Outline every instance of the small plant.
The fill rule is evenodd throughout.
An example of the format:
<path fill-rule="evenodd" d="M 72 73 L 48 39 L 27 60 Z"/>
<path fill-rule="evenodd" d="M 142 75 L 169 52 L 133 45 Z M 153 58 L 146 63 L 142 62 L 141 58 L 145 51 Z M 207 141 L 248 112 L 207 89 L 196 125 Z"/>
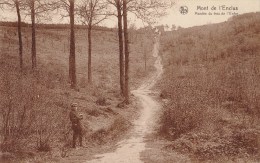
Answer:
<path fill-rule="evenodd" d="M 96 104 L 102 106 L 106 106 L 108 104 L 106 98 L 104 97 L 100 97 L 96 100 Z"/>
<path fill-rule="evenodd" d="M 37 150 L 43 152 L 47 152 L 51 151 L 51 148 L 48 142 L 40 142 L 39 147 L 38 145 Z"/>

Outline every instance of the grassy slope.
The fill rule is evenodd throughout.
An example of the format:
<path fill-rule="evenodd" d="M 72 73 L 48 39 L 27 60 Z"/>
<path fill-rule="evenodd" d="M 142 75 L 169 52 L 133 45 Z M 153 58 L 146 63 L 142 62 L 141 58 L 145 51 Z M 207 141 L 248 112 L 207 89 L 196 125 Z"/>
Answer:
<path fill-rule="evenodd" d="M 165 103 L 165 108 L 161 117 L 159 134 L 171 142 L 165 146 L 166 151 L 178 152 L 188 155 L 194 161 L 210 161 L 224 162 L 229 160 L 238 161 L 240 159 L 250 161 L 260 159 L 260 130 L 259 126 L 260 108 L 260 42 L 260 13 L 252 13 L 236 17 L 224 23 L 208 25 L 179 30 L 165 33 L 162 37 L 162 45 L 161 54 L 163 58 L 165 72 L 162 80 L 158 85 L 162 91 L 161 97 L 170 100 Z"/>
<path fill-rule="evenodd" d="M 16 35 L 14 35 L 15 28 L 0 27 L 1 49 L 1 62 L 0 66 L 1 72 L 0 88 L 1 94 L 0 105 L 2 109 L 2 113 L 6 113 L 9 108 L 16 108 L 13 115 L 16 120 L 25 111 L 25 118 L 23 123 L 22 130 L 26 133 L 24 137 L 22 136 L 14 143 L 19 145 L 13 145 L 10 136 L 10 141 L 1 146 L 7 151 L 35 151 L 35 147 L 40 145 L 32 142 L 39 142 L 39 135 L 35 134 L 27 134 L 33 131 L 41 129 L 45 129 L 42 135 L 42 140 L 47 140 L 47 136 L 51 135 L 46 144 L 50 145 L 54 152 L 54 156 L 59 160 L 59 147 L 63 146 L 68 141 L 65 133 L 69 130 L 68 109 L 70 102 L 78 102 L 80 106 L 79 108 L 85 117 L 83 123 L 86 129 L 85 140 L 87 146 L 93 146 L 106 143 L 106 140 L 113 140 L 120 136 L 131 124 L 127 122 L 136 117 L 138 111 L 133 102 L 127 109 L 116 108 L 116 106 L 121 100 L 119 93 L 118 45 L 116 32 L 102 31 L 93 31 L 93 56 L 92 60 L 93 74 L 93 85 L 87 85 L 87 32 L 83 30 L 76 31 L 76 51 L 77 73 L 79 91 L 74 91 L 69 88 L 68 79 L 69 30 L 45 29 L 41 29 L 37 30 L 37 49 L 38 69 L 35 73 L 30 70 L 30 29 L 23 29 L 24 55 L 25 68 L 23 74 L 20 74 L 18 66 L 18 40 Z M 148 36 L 141 35 L 137 37 L 132 36 L 132 42 L 136 42 L 130 46 L 130 85 L 131 89 L 136 88 L 149 72 L 153 70 L 153 59 L 148 55 L 147 67 L 147 71 L 144 71 L 143 50 L 141 43 L 147 48 L 149 54 L 152 46 L 152 39 L 147 39 Z M 104 97 L 106 100 L 106 106 L 101 106 L 96 104 L 96 100 Z M 9 34 L 5 38 L 4 33 L 9 29 Z M 87 155 L 90 150 L 83 152 Z M 21 123 L 18 119 L 15 123 Z M 71 136 L 69 133 L 69 140 Z"/>

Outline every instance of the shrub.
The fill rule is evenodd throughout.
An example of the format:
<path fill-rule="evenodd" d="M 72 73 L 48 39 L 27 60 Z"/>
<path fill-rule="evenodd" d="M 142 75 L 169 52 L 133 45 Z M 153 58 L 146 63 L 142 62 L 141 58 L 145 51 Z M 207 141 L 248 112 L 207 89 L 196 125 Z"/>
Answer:
<path fill-rule="evenodd" d="M 169 103 L 161 118 L 161 122 L 160 122 L 162 125 L 160 129 L 160 133 L 162 133 L 164 137 L 165 136 L 173 140 L 178 138 L 183 134 L 190 132 L 194 129 L 198 128 L 204 122 L 203 115 L 203 108 L 197 106 L 193 106 L 189 104 L 182 104 L 179 102 L 172 102 L 170 103 Z"/>
<path fill-rule="evenodd" d="M 0 74 L 0 85 L 1 100 L 0 104 L 1 108 L 0 117 L 1 122 L 0 127 L 0 133 L 3 140 L 1 143 L 1 151 L 16 152 L 26 151 L 30 148 L 36 148 L 41 151 L 48 151 L 51 149 L 49 144 L 51 144 L 55 135 L 63 128 L 63 114 L 65 114 L 62 110 L 66 109 L 56 94 L 51 93 L 44 82 L 47 82 L 43 79 L 49 79 L 54 77 L 52 73 L 47 73 L 46 77 L 39 75 L 39 72 L 29 72 L 25 70 L 23 75 L 21 74 L 12 67 L 5 67 Z"/>
<path fill-rule="evenodd" d="M 104 97 L 100 97 L 96 100 L 96 104 L 102 106 L 106 106 L 108 104 L 106 98 Z"/>
<path fill-rule="evenodd" d="M 40 143 L 37 148 L 38 151 L 45 152 L 51 151 L 51 148 L 48 142 L 40 142 Z"/>

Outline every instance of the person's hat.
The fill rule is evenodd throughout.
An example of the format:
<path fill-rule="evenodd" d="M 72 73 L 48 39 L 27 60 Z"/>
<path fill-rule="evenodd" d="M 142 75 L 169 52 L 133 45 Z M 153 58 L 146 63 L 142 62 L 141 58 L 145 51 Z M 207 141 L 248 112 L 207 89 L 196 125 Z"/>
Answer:
<path fill-rule="evenodd" d="M 76 103 L 71 103 L 71 107 L 77 107 L 79 105 Z"/>

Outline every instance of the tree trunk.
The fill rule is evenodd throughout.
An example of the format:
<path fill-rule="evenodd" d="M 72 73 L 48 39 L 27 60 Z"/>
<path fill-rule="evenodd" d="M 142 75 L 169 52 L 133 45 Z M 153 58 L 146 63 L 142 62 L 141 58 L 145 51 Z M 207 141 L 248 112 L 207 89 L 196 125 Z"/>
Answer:
<path fill-rule="evenodd" d="M 35 29 L 36 31 L 35 26 L 35 1 L 33 1 L 35 0 L 31 1 L 31 14 L 32 30 L 32 50 L 31 48 L 32 56 L 32 68 L 35 69 L 36 67 L 36 33 Z"/>
<path fill-rule="evenodd" d="M 146 45 L 142 48 L 144 48 L 144 58 L 145 62 L 144 60 L 145 64 L 145 73 L 147 69 L 147 50 Z"/>
<path fill-rule="evenodd" d="M 124 34 L 125 56 L 125 95 L 124 93 L 125 97 L 125 103 L 128 104 L 129 104 L 129 46 L 128 33 L 127 16 L 127 1 L 125 0 L 123 0 L 123 14 L 124 30 Z"/>
<path fill-rule="evenodd" d="M 23 45 L 22 40 L 21 25 L 21 20 L 20 9 L 20 5 L 18 0 L 16 0 L 15 3 L 17 13 L 18 21 L 18 31 L 19 47 L 19 54 L 20 68 L 22 72 L 23 66 Z"/>
<path fill-rule="evenodd" d="M 123 45 L 123 39 L 122 30 L 123 32 L 122 27 L 122 20 L 121 5 L 120 0 L 118 0 L 116 1 L 117 5 L 118 19 L 118 29 L 119 45 L 119 59 L 120 75 L 120 91 L 121 95 L 124 95 L 124 62 Z"/>
<path fill-rule="evenodd" d="M 88 27 L 88 83 L 92 83 L 92 77 L 91 62 L 92 62 L 91 59 L 92 55 L 91 57 L 92 48 L 92 44 L 91 35 L 92 26 L 90 24 Z"/>
<path fill-rule="evenodd" d="M 70 14 L 70 48 L 69 65 L 69 73 L 71 88 L 75 89 L 76 87 L 76 68 L 75 51 L 75 41 L 74 24 L 74 0 L 70 0 L 70 12 L 69 10 Z"/>

